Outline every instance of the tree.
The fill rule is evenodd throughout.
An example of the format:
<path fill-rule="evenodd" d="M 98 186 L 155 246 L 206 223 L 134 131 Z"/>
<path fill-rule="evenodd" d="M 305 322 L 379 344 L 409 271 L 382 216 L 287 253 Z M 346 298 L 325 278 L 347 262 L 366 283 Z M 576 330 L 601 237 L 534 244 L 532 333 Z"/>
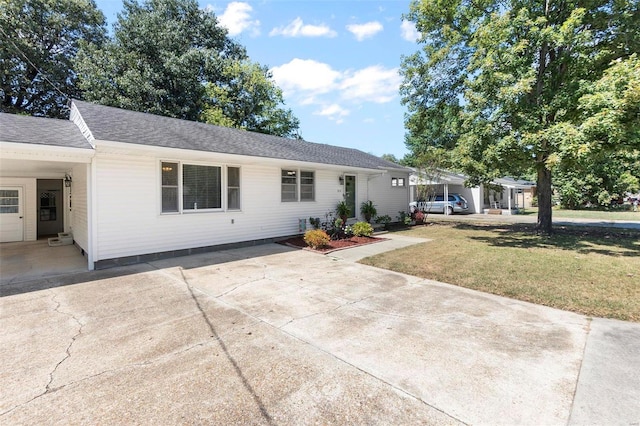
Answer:
<path fill-rule="evenodd" d="M 447 2 L 424 0 L 413 2 L 406 18 L 414 22 L 421 35 L 422 50 L 403 59 L 402 70 L 404 81 L 400 91 L 408 108 L 407 128 L 413 145 L 407 146 L 414 151 L 428 145 L 453 149 L 457 164 L 471 177 L 469 184 L 485 183 L 503 175 L 520 176 L 533 169 L 537 177 L 539 211 L 537 229 L 544 233 L 552 233 L 552 173 L 580 143 L 583 133 L 579 128 L 584 117 L 578 104 L 589 84 L 600 78 L 613 60 L 627 57 L 640 50 L 640 13 L 638 1 L 596 0 L 577 0 L 561 2 L 522 0 L 454 0 Z"/>
<path fill-rule="evenodd" d="M 224 77 L 223 81 L 215 83 L 207 83 L 205 105 L 201 117 L 202 121 L 223 126 L 239 128 L 283 137 L 298 138 L 299 121 L 291 111 L 283 108 L 284 102 L 281 89 L 273 81 L 271 74 L 267 68 L 247 60 L 230 62 L 222 71 Z"/>
<path fill-rule="evenodd" d="M 213 12 L 200 9 L 196 0 L 149 0 L 139 3 L 135 0 L 125 0 L 123 12 L 114 26 L 114 38 L 102 46 L 86 43 L 80 51 L 76 63 L 84 98 L 101 104 L 195 121 L 202 121 L 282 136 L 296 136 L 299 123 L 290 110 L 283 109 L 281 90 L 273 83 L 267 69 L 249 61 L 244 47 L 228 38 L 226 30 L 220 26 Z"/>
<path fill-rule="evenodd" d="M 3 0 L 0 4 L 0 112 L 23 113 L 32 115 L 63 118 L 68 116 L 67 102 L 69 98 L 78 96 L 77 76 L 73 70 L 72 62 L 78 50 L 81 39 L 99 46 L 105 37 L 105 19 L 93 0 Z"/>
<path fill-rule="evenodd" d="M 383 154 L 381 157 L 382 159 L 393 163 L 400 164 L 399 160 L 395 157 L 395 155 L 387 153 L 388 154 Z"/>
<path fill-rule="evenodd" d="M 569 130 L 576 133 L 575 144 L 558 154 L 558 165 L 555 182 L 562 204 L 569 207 L 575 207 L 587 204 L 603 205 L 608 206 L 612 200 L 622 198 L 626 192 L 636 193 L 640 188 L 640 126 L 638 122 L 640 118 L 640 58 L 635 54 L 627 59 L 615 61 L 599 80 L 586 86 L 586 93 L 579 99 L 578 106 L 582 116 L 579 125 Z"/>
<path fill-rule="evenodd" d="M 225 29 L 219 26 L 213 13 L 201 10 L 195 0 L 148 0 L 141 4 L 133 0 L 124 0 L 124 9 L 114 27 L 114 37 L 102 47 L 86 43 L 79 52 L 76 65 L 85 99 L 103 104 L 190 120 L 197 120 L 204 106 L 205 92 L 205 83 L 222 80 L 225 62 L 247 58 L 244 48 L 229 39 Z"/>

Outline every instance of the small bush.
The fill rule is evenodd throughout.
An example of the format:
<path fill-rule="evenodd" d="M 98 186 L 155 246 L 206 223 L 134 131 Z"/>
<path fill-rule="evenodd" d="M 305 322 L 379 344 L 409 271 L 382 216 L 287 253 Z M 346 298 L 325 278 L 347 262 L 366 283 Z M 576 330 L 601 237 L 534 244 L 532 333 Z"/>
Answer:
<path fill-rule="evenodd" d="M 307 245 L 315 249 L 320 248 L 325 246 L 329 244 L 330 239 L 329 235 L 323 230 L 311 230 L 307 231 L 304 235 L 304 240 Z"/>
<path fill-rule="evenodd" d="M 356 222 L 351 228 L 353 235 L 357 237 L 362 236 L 368 237 L 372 235 L 373 231 L 373 229 L 371 225 L 367 222 Z"/>

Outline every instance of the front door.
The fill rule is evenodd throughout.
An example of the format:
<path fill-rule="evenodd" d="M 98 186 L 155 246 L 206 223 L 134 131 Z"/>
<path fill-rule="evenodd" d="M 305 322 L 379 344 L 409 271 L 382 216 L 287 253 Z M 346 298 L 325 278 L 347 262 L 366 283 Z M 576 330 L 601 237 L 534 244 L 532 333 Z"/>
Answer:
<path fill-rule="evenodd" d="M 6 242 L 23 241 L 23 199 L 21 187 L 2 187 L 0 190 L 0 242 Z"/>
<path fill-rule="evenodd" d="M 64 231 L 63 220 L 62 193 L 62 180 L 44 179 L 37 180 L 38 206 L 38 237 L 55 236 L 59 233 Z"/>
<path fill-rule="evenodd" d="M 352 218 L 357 216 L 356 205 L 356 176 L 350 175 L 345 175 L 345 201 L 349 208 L 351 212 L 351 216 Z"/>

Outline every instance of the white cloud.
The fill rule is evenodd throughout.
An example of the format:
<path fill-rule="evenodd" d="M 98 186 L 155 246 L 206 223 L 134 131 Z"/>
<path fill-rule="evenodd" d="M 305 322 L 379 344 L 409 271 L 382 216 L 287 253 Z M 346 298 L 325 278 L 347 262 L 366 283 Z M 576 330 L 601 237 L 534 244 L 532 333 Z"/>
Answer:
<path fill-rule="evenodd" d="M 380 66 L 372 66 L 359 70 L 337 71 L 327 64 L 313 60 L 296 58 L 287 63 L 271 69 L 272 76 L 276 83 L 283 91 L 285 98 L 301 106 L 317 106 L 321 107 L 313 114 L 325 117 L 339 124 L 350 114 L 350 109 L 341 105 L 347 102 L 351 107 L 359 108 L 366 103 L 375 103 L 380 104 L 392 101 L 398 94 L 401 78 L 396 67 L 390 69 Z"/>
<path fill-rule="evenodd" d="M 318 25 L 304 24 L 302 18 L 298 17 L 289 24 L 287 26 L 274 28 L 269 34 L 271 36 L 281 35 L 287 37 L 334 37 L 338 34 L 328 26 L 324 24 Z"/>
<path fill-rule="evenodd" d="M 338 124 L 344 123 L 344 118 L 350 114 L 350 111 L 341 107 L 341 106 L 336 103 L 324 106 L 321 110 L 314 112 L 314 115 L 319 115 L 327 117 L 329 120 L 334 121 Z"/>
<path fill-rule="evenodd" d="M 403 20 L 401 24 L 401 34 L 404 39 L 411 42 L 415 42 L 419 39 L 420 35 L 416 28 L 414 23 L 409 21 Z"/>
<path fill-rule="evenodd" d="M 401 80 L 400 76 L 397 68 L 387 69 L 380 66 L 372 66 L 356 71 L 342 81 L 340 85 L 342 92 L 342 97 L 350 100 L 364 102 L 385 103 L 390 101 L 397 96 Z"/>
<path fill-rule="evenodd" d="M 253 35 L 259 35 L 260 20 L 251 20 L 251 13 L 253 9 L 248 3 L 242 2 L 230 2 L 227 6 L 223 13 L 217 17 L 221 26 L 225 27 L 228 31 L 230 36 L 235 36 L 247 30 L 251 31 Z"/>
<path fill-rule="evenodd" d="M 347 30 L 353 34 L 359 42 L 360 41 L 373 36 L 379 32 L 383 30 L 383 25 L 377 21 L 373 21 L 363 24 L 351 24 L 346 26 Z"/>
<path fill-rule="evenodd" d="M 337 87 L 337 82 L 341 76 L 339 72 L 334 70 L 327 64 L 311 60 L 305 60 L 296 58 L 288 63 L 272 68 L 271 70 L 273 77 L 277 84 L 283 91 L 285 96 L 296 93 L 304 96 L 308 98 L 313 95 L 329 92 Z"/>

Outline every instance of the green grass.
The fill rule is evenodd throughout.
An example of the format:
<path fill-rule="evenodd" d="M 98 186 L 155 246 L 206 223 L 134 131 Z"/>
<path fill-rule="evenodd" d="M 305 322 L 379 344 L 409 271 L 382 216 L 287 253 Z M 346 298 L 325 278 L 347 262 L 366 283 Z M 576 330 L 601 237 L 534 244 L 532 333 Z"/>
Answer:
<path fill-rule="evenodd" d="M 367 258 L 362 263 L 495 294 L 593 316 L 635 321 L 640 321 L 640 231 L 629 231 L 567 227 L 556 227 L 556 233 L 550 237 L 535 235 L 533 225 L 485 224 L 439 222 L 405 231 L 407 235 L 432 239 L 433 241 Z"/>
<path fill-rule="evenodd" d="M 607 220 L 640 221 L 640 211 L 636 212 L 630 211 L 609 211 L 587 210 L 571 210 L 559 208 L 554 208 L 552 214 L 554 218 L 573 218 L 582 219 Z M 537 216 L 538 210 L 536 206 L 532 208 L 527 208 L 524 212 L 525 215 Z"/>

